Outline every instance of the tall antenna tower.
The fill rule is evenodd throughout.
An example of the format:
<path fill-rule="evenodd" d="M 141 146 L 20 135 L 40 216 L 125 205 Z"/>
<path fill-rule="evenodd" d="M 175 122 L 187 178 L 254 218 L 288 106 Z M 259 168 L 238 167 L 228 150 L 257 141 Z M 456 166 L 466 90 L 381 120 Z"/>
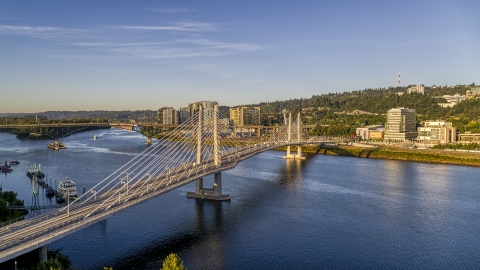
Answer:
<path fill-rule="evenodd" d="M 401 74 L 399 70 L 398 77 L 398 85 L 396 86 L 400 87 L 401 85 Z"/>

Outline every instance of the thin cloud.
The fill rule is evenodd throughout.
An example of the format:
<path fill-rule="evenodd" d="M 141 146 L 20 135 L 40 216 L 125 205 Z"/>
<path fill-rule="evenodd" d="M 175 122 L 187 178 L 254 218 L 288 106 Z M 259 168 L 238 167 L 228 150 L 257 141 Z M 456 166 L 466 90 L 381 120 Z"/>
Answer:
<path fill-rule="evenodd" d="M 178 42 L 204 46 L 205 49 L 229 49 L 241 51 L 253 51 L 262 49 L 266 49 L 268 47 L 251 44 L 245 43 L 230 43 L 214 41 L 206 39 L 177 39 L 176 41 Z"/>
<path fill-rule="evenodd" d="M 150 31 L 172 31 L 191 32 L 195 32 L 214 31 L 218 29 L 217 25 L 209 23 L 190 22 L 186 22 L 184 23 L 178 23 L 173 25 L 167 26 L 120 26 L 120 28 L 127 29 L 137 30 Z"/>
<path fill-rule="evenodd" d="M 0 34 L 9 35 L 19 35 L 40 38 L 66 41 L 64 40 L 80 39 L 87 31 L 80 29 L 63 28 L 46 26 L 31 26 L 7 25 L 0 25 Z"/>
<path fill-rule="evenodd" d="M 216 41 L 205 39 L 181 39 L 170 42 L 148 43 L 133 43 L 123 46 L 105 46 L 112 52 L 123 55 L 151 59 L 174 58 L 215 57 L 226 55 L 230 55 L 245 52 L 249 52 L 267 48 L 261 46 L 244 43 L 229 43 Z M 98 44 L 103 46 L 103 43 Z"/>
<path fill-rule="evenodd" d="M 105 52 L 105 56 L 128 57 L 133 57 L 147 59 L 176 59 L 210 57 L 215 57 L 259 50 L 267 48 L 256 44 L 223 42 L 204 38 L 198 38 L 194 36 L 201 36 L 203 31 L 213 31 L 218 28 L 217 25 L 210 23 L 187 22 L 163 26 L 115 26 L 115 28 L 130 29 L 135 31 L 126 35 L 118 36 L 112 33 L 106 33 L 102 34 L 98 29 L 94 31 L 46 26 L 30 26 L 0 25 L 0 34 L 17 35 L 22 35 L 37 38 L 48 39 L 66 44 L 72 46 L 90 48 Z M 143 31 L 179 31 L 189 33 L 190 38 L 178 39 L 168 39 L 158 40 L 157 38 L 145 40 L 145 36 L 141 36 L 141 42 L 137 37 L 143 33 Z M 88 55 L 88 50 L 83 52 Z"/>
<path fill-rule="evenodd" d="M 43 32 L 47 32 L 58 31 L 62 29 L 60 28 L 55 27 L 35 26 L 24 26 L 4 25 L 0 25 L 0 32 L 5 33 L 19 34 L 26 33 Z"/>
<path fill-rule="evenodd" d="M 176 8 L 170 7 L 172 8 L 151 8 L 146 10 L 159 13 L 189 13 L 190 11 L 190 10 L 182 8 Z"/>
<path fill-rule="evenodd" d="M 131 43 L 120 43 L 100 42 L 75 42 L 71 44 L 75 46 L 94 47 L 122 47 L 139 46 L 160 45 L 166 44 L 170 44 L 173 42 L 145 42 L 137 43 L 139 42 Z"/>

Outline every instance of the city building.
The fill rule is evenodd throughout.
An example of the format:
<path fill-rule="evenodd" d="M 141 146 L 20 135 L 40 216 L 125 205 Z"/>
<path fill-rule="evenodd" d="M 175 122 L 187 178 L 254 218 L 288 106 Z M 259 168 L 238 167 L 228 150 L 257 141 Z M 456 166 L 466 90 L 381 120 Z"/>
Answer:
<path fill-rule="evenodd" d="M 385 129 L 384 139 L 388 141 L 403 141 L 412 140 L 417 138 L 416 123 L 416 114 L 414 109 L 402 108 L 392 109 L 387 112 L 387 121 Z"/>
<path fill-rule="evenodd" d="M 230 119 L 233 123 L 236 126 L 261 125 L 260 111 L 260 107 L 251 107 L 241 106 L 243 107 L 230 108 Z"/>
<path fill-rule="evenodd" d="M 444 103 L 437 103 L 439 106 L 444 107 L 452 107 L 462 101 L 466 99 L 468 94 L 468 89 L 467 91 L 467 95 L 464 96 L 457 93 L 456 95 L 445 95 L 441 96 L 448 102 Z"/>
<path fill-rule="evenodd" d="M 436 121 L 427 121 L 424 123 L 424 127 L 418 127 L 418 135 L 417 140 L 428 143 L 452 143 L 456 142 L 456 128 L 452 126 L 452 122 Z"/>
<path fill-rule="evenodd" d="M 181 107 L 177 112 L 178 124 L 180 124 L 184 123 L 191 117 L 190 110 L 188 107 Z"/>
<path fill-rule="evenodd" d="M 471 89 L 466 91 L 466 98 L 469 99 L 476 98 L 480 96 L 480 87 L 472 87 Z"/>
<path fill-rule="evenodd" d="M 190 116 L 194 116 L 198 111 L 200 106 L 200 103 L 196 102 L 194 103 L 190 103 L 188 104 L 188 108 L 190 115 Z"/>
<path fill-rule="evenodd" d="M 163 115 L 163 117 L 162 124 L 167 125 L 171 125 L 178 124 L 177 112 L 174 108 L 170 107 L 163 109 L 162 113 Z"/>
<path fill-rule="evenodd" d="M 385 128 L 381 125 L 372 125 L 370 126 L 356 128 L 356 136 L 362 139 L 362 140 L 377 139 L 383 139 L 384 137 L 384 132 Z"/>
<path fill-rule="evenodd" d="M 189 104 L 188 105 L 190 116 L 194 116 L 196 112 L 198 112 L 200 106 L 202 106 L 204 117 L 213 115 L 214 111 L 214 108 L 217 103 L 216 101 L 199 101 L 201 102 L 196 102 Z"/>
<path fill-rule="evenodd" d="M 384 128 L 383 130 L 377 129 L 379 130 L 374 130 L 370 131 L 369 135 L 370 139 L 375 140 L 384 140 Z"/>
<path fill-rule="evenodd" d="M 424 86 L 413 86 L 407 89 L 407 94 L 416 93 L 424 94 Z"/>
<path fill-rule="evenodd" d="M 158 109 L 157 112 L 157 119 L 159 124 L 163 124 L 163 111 L 169 108 L 170 107 L 162 107 Z"/>

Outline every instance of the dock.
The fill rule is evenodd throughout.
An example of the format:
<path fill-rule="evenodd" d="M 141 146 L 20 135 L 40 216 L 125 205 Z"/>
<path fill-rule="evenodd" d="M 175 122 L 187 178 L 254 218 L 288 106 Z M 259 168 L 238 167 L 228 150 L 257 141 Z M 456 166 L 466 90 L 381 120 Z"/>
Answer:
<path fill-rule="evenodd" d="M 54 195 L 57 199 L 58 200 L 64 200 L 64 199 L 61 193 L 52 187 L 47 184 L 49 183 L 45 183 L 47 182 L 40 179 L 35 176 L 33 176 L 32 179 L 33 180 L 35 181 L 41 186 L 47 190 L 52 189 L 54 193 Z"/>

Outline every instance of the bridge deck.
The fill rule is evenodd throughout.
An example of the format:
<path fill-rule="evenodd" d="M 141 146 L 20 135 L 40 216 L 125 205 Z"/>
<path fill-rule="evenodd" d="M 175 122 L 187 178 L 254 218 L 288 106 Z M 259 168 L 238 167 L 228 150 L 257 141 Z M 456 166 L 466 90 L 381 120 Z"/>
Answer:
<path fill-rule="evenodd" d="M 0 262 L 3 262 L 40 247 L 92 224 L 102 220 L 124 209 L 138 204 L 196 180 L 214 173 L 234 168 L 238 162 L 273 148 L 292 145 L 315 143 L 314 141 L 268 144 L 260 144 L 229 153 L 221 158 L 221 166 L 216 166 L 212 159 L 205 161 L 200 165 L 194 167 L 184 166 L 165 174 L 138 181 L 127 189 L 123 187 L 100 194 L 96 194 L 96 198 L 90 197 L 87 201 L 72 205 L 68 210 L 65 208 L 49 212 L 30 219 L 11 224 L 5 227 L 0 228 Z"/>

